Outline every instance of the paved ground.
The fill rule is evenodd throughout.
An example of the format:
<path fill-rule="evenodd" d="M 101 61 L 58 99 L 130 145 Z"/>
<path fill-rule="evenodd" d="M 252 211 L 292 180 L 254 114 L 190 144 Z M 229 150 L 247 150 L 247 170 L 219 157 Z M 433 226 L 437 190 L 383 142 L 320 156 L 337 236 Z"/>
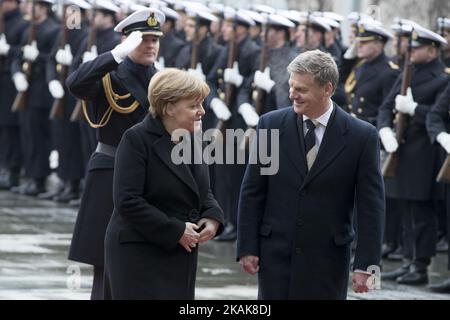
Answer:
<path fill-rule="evenodd" d="M 14 195 L 8 192 L 0 192 L 0 299 L 88 299 L 92 279 L 90 266 L 69 262 L 66 257 L 77 210 L 46 201 L 40 201 L 27 197 Z M 242 273 L 238 265 L 234 261 L 234 244 L 211 242 L 201 247 L 196 292 L 197 299 L 256 299 L 256 279 Z M 425 287 L 412 288 L 383 281 L 381 289 L 362 296 L 349 293 L 349 299 L 450 299 L 450 295 L 440 295 L 429 293 Z M 435 282 L 447 276 L 445 255 L 438 255 L 431 266 L 431 281 Z M 386 269 L 393 269 L 397 264 L 387 263 Z"/>

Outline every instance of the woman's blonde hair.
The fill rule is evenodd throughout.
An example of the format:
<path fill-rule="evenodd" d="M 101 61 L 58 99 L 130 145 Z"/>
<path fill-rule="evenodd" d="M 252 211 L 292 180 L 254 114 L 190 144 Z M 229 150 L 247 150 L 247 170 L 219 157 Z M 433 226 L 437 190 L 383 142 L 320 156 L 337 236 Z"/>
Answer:
<path fill-rule="evenodd" d="M 158 73 L 153 76 L 150 82 L 148 90 L 148 98 L 150 105 L 149 112 L 155 117 L 161 117 L 165 115 L 168 104 L 177 102 L 184 99 L 191 99 L 197 101 L 203 101 L 210 91 L 210 90 L 207 84 L 197 76 L 181 70 L 173 68 L 168 68 L 158 72 Z"/>

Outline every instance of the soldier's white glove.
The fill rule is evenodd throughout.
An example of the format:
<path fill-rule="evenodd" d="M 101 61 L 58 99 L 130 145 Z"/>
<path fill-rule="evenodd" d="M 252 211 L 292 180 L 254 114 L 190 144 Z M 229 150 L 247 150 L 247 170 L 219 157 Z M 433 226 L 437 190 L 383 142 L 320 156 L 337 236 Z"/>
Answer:
<path fill-rule="evenodd" d="M 383 127 L 385 128 L 380 129 L 379 134 L 381 140 L 386 151 L 386 152 L 391 153 L 395 152 L 398 148 L 399 146 L 396 138 L 394 133 L 392 129 L 388 127 Z"/>
<path fill-rule="evenodd" d="M 125 40 L 114 48 L 111 52 L 114 58 L 117 63 L 121 63 L 127 56 L 129 54 L 133 51 L 142 43 L 143 39 L 143 35 L 141 31 L 133 31 Z"/>
<path fill-rule="evenodd" d="M 64 48 L 65 49 L 59 49 L 56 54 L 55 58 L 57 63 L 65 66 L 69 66 L 72 64 L 73 60 L 73 56 L 71 52 L 71 49 L 69 44 L 66 44 Z"/>
<path fill-rule="evenodd" d="M 48 85 L 49 90 L 51 94 L 54 99 L 60 99 L 64 97 L 64 89 L 61 84 L 58 80 L 51 80 Z"/>
<path fill-rule="evenodd" d="M 243 77 L 239 72 L 239 66 L 237 61 L 235 61 L 233 65 L 233 68 L 226 68 L 224 72 L 224 80 L 226 83 L 230 83 L 235 85 L 236 87 L 240 87 L 243 81 Z"/>
<path fill-rule="evenodd" d="M 206 78 L 204 74 L 203 73 L 202 67 L 201 63 L 197 63 L 196 69 L 188 69 L 188 73 L 189 73 L 198 77 L 203 81 L 205 81 Z"/>
<path fill-rule="evenodd" d="M 21 72 L 16 72 L 13 76 L 13 81 L 18 92 L 23 92 L 27 90 L 28 88 L 28 82 L 25 75 Z"/>
<path fill-rule="evenodd" d="M 239 106 L 238 111 L 241 115 L 243 118 L 247 125 L 247 126 L 254 127 L 257 125 L 259 120 L 259 116 L 256 112 L 253 106 L 248 103 L 244 103 Z"/>
<path fill-rule="evenodd" d="M 226 121 L 231 117 L 231 113 L 230 111 L 223 101 L 218 98 L 213 98 L 210 104 L 210 107 L 213 111 L 217 118 L 221 120 Z"/>
<path fill-rule="evenodd" d="M 450 154 L 450 134 L 449 134 L 445 132 L 441 132 L 437 137 L 436 139 L 441 146 L 445 149 L 448 154 Z"/>
<path fill-rule="evenodd" d="M 92 46 L 90 51 L 88 51 L 84 52 L 82 62 L 85 63 L 94 60 L 96 57 L 97 59 L 98 54 L 97 50 L 97 46 L 93 45 L 95 46 Z"/>
<path fill-rule="evenodd" d="M 161 57 L 156 61 L 154 63 L 155 68 L 159 71 L 161 71 L 165 69 L 165 60 L 163 56 L 159 56 Z"/>
<path fill-rule="evenodd" d="M 415 110 L 416 109 L 418 105 L 414 100 L 412 95 L 412 91 L 410 87 L 408 87 L 406 96 L 398 95 L 396 96 L 395 101 L 395 109 L 400 112 L 405 114 L 409 114 L 410 116 L 414 116 Z"/>
<path fill-rule="evenodd" d="M 275 80 L 274 82 L 270 77 L 270 68 L 266 67 L 264 71 L 264 72 L 259 71 L 259 70 L 255 72 L 254 81 L 255 85 L 259 88 L 263 89 L 264 90 L 269 94 L 275 84 Z"/>
<path fill-rule="evenodd" d="M 23 58 L 28 61 L 34 62 L 38 56 L 39 54 L 36 41 L 34 41 L 29 45 L 25 45 L 23 48 Z"/>
<path fill-rule="evenodd" d="M 5 34 L 1 34 L 0 37 L 0 54 L 1 56 L 5 56 L 9 53 L 10 47 L 6 40 Z"/>
<path fill-rule="evenodd" d="M 354 41 L 349 47 L 344 54 L 344 59 L 351 60 L 355 59 L 357 56 L 357 41 Z"/>

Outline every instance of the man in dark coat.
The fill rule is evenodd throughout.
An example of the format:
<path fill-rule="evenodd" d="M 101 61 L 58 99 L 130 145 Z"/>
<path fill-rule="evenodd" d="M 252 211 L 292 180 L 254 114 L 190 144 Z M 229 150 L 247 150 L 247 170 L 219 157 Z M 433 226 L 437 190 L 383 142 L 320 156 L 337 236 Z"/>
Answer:
<path fill-rule="evenodd" d="M 400 268 L 384 273 L 383 278 L 387 280 L 395 280 L 400 284 L 416 285 L 425 284 L 429 281 L 427 269 L 436 250 L 437 222 L 434 201 L 443 196 L 443 192 L 435 181 L 438 168 L 442 163 L 441 150 L 431 143 L 425 125 L 427 115 L 440 93 L 444 90 L 447 83 L 444 66 L 438 56 L 438 47 L 446 41 L 441 36 L 429 30 L 415 25 L 413 35 L 411 59 L 413 66 L 410 85 L 405 96 L 400 95 L 402 77 L 398 78 L 391 91 L 380 108 L 377 123 L 381 140 L 388 153 L 397 152 L 398 158 L 397 169 L 393 178 L 385 178 L 387 196 L 396 200 L 403 215 L 403 237 L 404 263 Z M 398 111 L 408 116 L 408 125 L 404 133 L 402 143 L 398 144 L 392 129 L 394 117 Z"/>
<path fill-rule="evenodd" d="M 9 190 L 10 188 L 19 184 L 20 171 L 23 163 L 20 136 L 19 118 L 18 113 L 11 112 L 11 107 L 17 94 L 16 88 L 12 78 L 11 67 L 12 57 L 19 54 L 20 46 L 20 40 L 27 27 L 27 23 L 23 18 L 19 8 L 19 0 L 8 0 L 1 3 L 5 25 L 5 33 L 1 35 L 0 44 L 0 85 L 2 98 L 0 101 L 0 168 L 5 170 L 5 174 L 4 178 L 0 180 L 0 190 Z"/>
<path fill-rule="evenodd" d="M 293 107 L 271 112 L 261 117 L 258 129 L 279 130 L 279 143 L 268 141 L 267 146 L 279 145 L 279 150 L 266 150 L 267 154 L 279 153 L 279 168 L 271 175 L 263 175 L 264 166 L 255 161 L 248 165 L 242 186 L 239 205 L 237 257 L 246 272 L 252 274 L 258 273 L 259 299 L 346 299 L 350 260 L 350 246 L 355 234 L 353 229 L 354 205 L 357 209 L 358 235 L 353 277 L 353 291 L 366 292 L 370 286 L 370 270 L 375 270 L 380 262 L 384 220 L 384 187 L 380 171 L 378 135 L 374 127 L 349 115 L 330 100 L 338 83 L 337 65 L 331 56 L 318 50 L 302 53 L 287 67 L 290 74 L 290 97 L 293 102 Z"/>
<path fill-rule="evenodd" d="M 164 21 L 165 17 L 163 13 L 155 9 L 146 9 L 134 13 L 117 25 L 115 30 L 123 34 L 123 42 L 110 51 L 100 55 L 93 60 L 82 64 L 67 80 L 67 87 L 79 99 L 91 101 L 92 105 L 90 112 L 95 117 L 87 119 L 93 127 L 97 128 L 97 147 L 88 164 L 85 187 L 69 253 L 69 259 L 93 265 L 94 269 L 94 283 L 92 293 L 92 299 L 98 299 L 103 297 L 103 279 L 104 239 L 105 231 L 113 210 L 112 186 L 115 152 L 124 132 L 132 126 L 142 120 L 148 109 L 147 90 L 151 77 L 157 72 L 153 65 L 157 57 L 159 46 L 159 38 L 162 34 L 160 26 Z"/>
<path fill-rule="evenodd" d="M 160 40 L 160 57 L 158 61 L 161 67 L 161 68 L 170 67 L 174 67 L 175 65 L 176 58 L 185 44 L 186 43 L 175 35 L 175 27 L 176 21 L 179 17 L 179 14 L 174 10 L 170 8 L 166 7 L 162 7 L 161 10 L 166 16 L 166 20 L 162 29 L 164 34 Z"/>

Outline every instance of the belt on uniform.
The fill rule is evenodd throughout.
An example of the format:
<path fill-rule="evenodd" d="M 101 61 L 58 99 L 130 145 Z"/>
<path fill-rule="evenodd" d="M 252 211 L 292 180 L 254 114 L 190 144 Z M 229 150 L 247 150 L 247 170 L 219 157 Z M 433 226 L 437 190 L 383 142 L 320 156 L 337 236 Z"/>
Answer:
<path fill-rule="evenodd" d="M 98 142 L 95 152 L 100 153 L 107 155 L 111 157 L 115 157 L 116 152 L 117 148 L 113 146 L 107 144 L 101 143 L 103 142 Z"/>

